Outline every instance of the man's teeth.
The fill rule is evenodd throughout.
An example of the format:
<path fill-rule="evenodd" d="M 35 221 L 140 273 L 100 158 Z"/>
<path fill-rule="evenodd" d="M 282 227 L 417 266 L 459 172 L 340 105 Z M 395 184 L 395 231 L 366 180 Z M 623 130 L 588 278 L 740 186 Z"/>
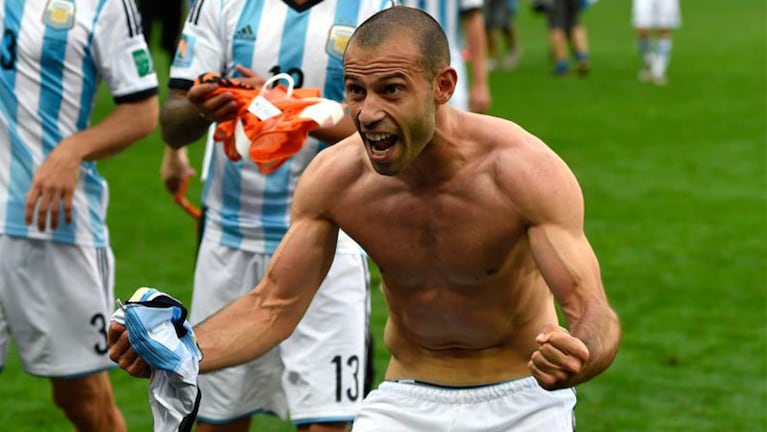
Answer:
<path fill-rule="evenodd" d="M 391 136 L 392 135 L 388 134 L 376 133 L 378 134 L 366 134 L 367 139 L 370 141 L 374 141 L 374 142 L 378 141 L 382 141 L 387 139 L 391 137 Z"/>

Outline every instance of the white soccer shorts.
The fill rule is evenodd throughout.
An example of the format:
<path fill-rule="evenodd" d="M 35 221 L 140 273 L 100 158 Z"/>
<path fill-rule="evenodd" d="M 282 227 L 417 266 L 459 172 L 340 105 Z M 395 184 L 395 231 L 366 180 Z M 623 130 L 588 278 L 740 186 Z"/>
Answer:
<path fill-rule="evenodd" d="M 439 431 L 474 432 L 574 432 L 574 417 L 573 412 L 576 401 L 574 389 L 548 391 L 540 387 L 533 377 L 528 377 L 502 383 L 472 387 L 447 387 L 414 382 L 386 381 L 368 395 L 358 416 L 353 425 L 352 432 Z"/>
<path fill-rule="evenodd" d="M 31 374 L 44 377 L 74 377 L 88 375 L 117 366 L 108 358 L 107 332 L 114 301 L 114 259 L 111 249 L 67 244 L 44 240 L 18 238 L 0 234 L 0 322 L 0 369 L 4 365 L 10 340 L 14 338 L 24 369 Z"/>
<path fill-rule="evenodd" d="M 328 275 L 317 293 L 306 314 L 293 334 L 279 346 L 260 358 L 247 364 L 199 376 L 202 396 L 198 419 L 208 423 L 225 423 L 257 413 L 271 413 L 286 419 L 288 415 L 294 424 L 321 422 L 351 422 L 358 411 L 363 397 L 363 384 L 365 368 L 366 339 L 369 311 L 369 275 L 366 257 L 359 253 L 337 253 Z M 227 248 L 206 239 L 201 244 L 195 276 L 195 287 L 191 310 L 192 324 L 197 323 L 253 288 L 263 275 L 272 255 Z"/>
<path fill-rule="evenodd" d="M 678 28 L 681 24 L 681 16 L 678 0 L 633 0 L 633 24 L 635 28 L 646 29 L 673 29 Z"/>

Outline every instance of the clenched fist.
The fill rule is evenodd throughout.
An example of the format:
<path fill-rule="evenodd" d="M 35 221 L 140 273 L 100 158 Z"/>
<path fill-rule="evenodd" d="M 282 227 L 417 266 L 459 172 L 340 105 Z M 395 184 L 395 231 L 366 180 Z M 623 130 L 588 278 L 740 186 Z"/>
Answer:
<path fill-rule="evenodd" d="M 535 338 L 540 347 L 532 355 L 528 366 L 533 376 L 543 388 L 550 390 L 571 387 L 581 381 L 579 378 L 590 355 L 589 350 L 581 340 L 573 336 L 564 328 L 557 325 L 546 324 L 542 332 Z"/>

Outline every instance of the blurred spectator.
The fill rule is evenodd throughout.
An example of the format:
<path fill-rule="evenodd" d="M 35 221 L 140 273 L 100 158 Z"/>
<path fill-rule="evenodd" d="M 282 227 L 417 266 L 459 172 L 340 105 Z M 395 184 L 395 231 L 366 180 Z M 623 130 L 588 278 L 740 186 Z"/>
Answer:
<path fill-rule="evenodd" d="M 521 52 L 518 41 L 516 29 L 514 22 L 517 10 L 517 0 L 486 0 L 485 5 L 485 25 L 488 51 L 487 68 L 491 70 L 495 69 L 499 66 L 504 69 L 512 69 L 517 65 Z M 505 47 L 505 56 L 502 54 Z"/>
<path fill-rule="evenodd" d="M 552 57 L 555 63 L 554 72 L 556 76 L 565 76 L 569 71 L 568 41 L 571 47 L 576 64 L 576 70 L 579 75 L 586 75 L 590 70 L 587 30 L 580 22 L 580 13 L 582 9 L 582 0 L 551 0 L 547 8 L 550 44 Z"/>
<path fill-rule="evenodd" d="M 672 30 L 679 27 L 681 23 L 680 9 L 678 0 L 633 0 L 633 23 L 636 33 L 638 48 L 642 61 L 642 66 L 639 72 L 639 79 L 643 82 L 652 82 L 658 85 L 667 85 L 666 73 L 672 49 Z"/>
<path fill-rule="evenodd" d="M 142 18 L 142 30 L 148 45 L 152 44 L 152 32 L 155 20 L 160 21 L 162 29 L 161 40 L 161 48 L 167 53 L 171 59 L 174 57 L 181 28 L 181 23 L 183 11 L 183 0 L 137 0 L 140 14 Z"/>

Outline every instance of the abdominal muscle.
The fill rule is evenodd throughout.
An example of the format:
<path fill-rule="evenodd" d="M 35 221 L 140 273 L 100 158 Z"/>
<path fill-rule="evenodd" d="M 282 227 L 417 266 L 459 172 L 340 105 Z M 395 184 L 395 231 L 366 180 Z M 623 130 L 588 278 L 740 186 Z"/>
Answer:
<path fill-rule="evenodd" d="M 390 312 L 383 339 L 391 355 L 391 359 L 386 372 L 386 379 L 412 379 L 445 385 L 479 385 L 505 381 L 531 375 L 527 366 L 532 354 L 538 346 L 534 339 L 547 322 L 557 324 L 557 317 L 550 292 L 540 277 L 533 281 L 528 281 L 515 288 L 500 288 L 494 283 L 476 287 L 443 287 L 435 288 L 397 287 L 385 281 L 385 292 Z"/>

